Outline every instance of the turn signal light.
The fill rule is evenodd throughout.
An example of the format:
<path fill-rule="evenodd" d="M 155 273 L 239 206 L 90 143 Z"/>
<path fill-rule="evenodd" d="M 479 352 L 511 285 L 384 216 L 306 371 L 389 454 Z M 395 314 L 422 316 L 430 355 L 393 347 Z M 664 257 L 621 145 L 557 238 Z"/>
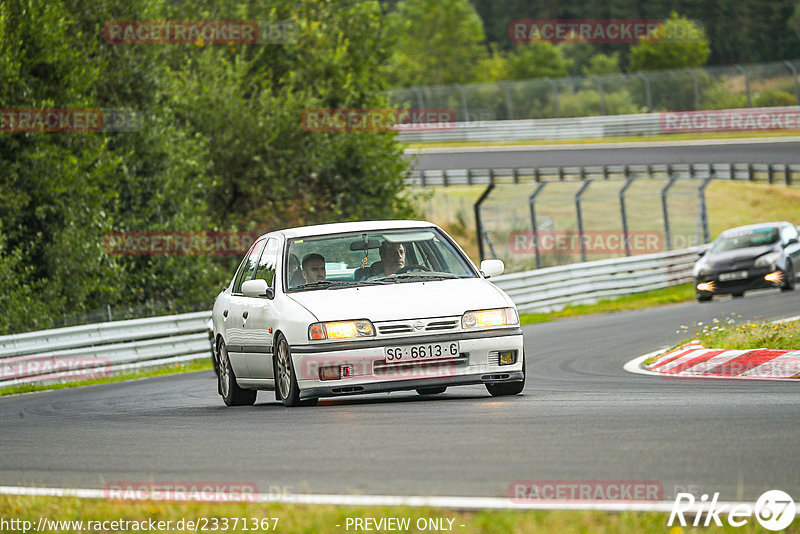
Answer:
<path fill-rule="evenodd" d="M 784 278 L 782 271 L 775 271 L 765 275 L 764 279 L 769 282 L 779 284 L 783 282 Z"/>
<path fill-rule="evenodd" d="M 709 281 L 711 282 L 705 282 L 697 284 L 696 288 L 700 291 L 704 291 L 713 292 L 715 288 L 715 285 L 713 281 Z"/>

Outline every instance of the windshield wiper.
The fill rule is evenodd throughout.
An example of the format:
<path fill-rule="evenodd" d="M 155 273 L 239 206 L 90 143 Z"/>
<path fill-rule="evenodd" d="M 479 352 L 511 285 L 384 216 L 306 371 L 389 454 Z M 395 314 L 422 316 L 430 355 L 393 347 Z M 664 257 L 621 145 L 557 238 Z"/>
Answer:
<path fill-rule="evenodd" d="M 414 281 L 435 281 L 439 280 L 459 278 L 457 275 L 451 273 L 437 272 L 433 272 L 431 273 L 407 273 L 391 275 L 377 279 L 379 281 L 391 282 Z"/>
<path fill-rule="evenodd" d="M 336 287 L 351 286 L 357 284 L 357 282 L 350 281 L 334 280 L 320 280 L 315 282 L 302 284 L 297 286 L 292 287 L 289 289 L 314 289 L 318 288 L 323 289 L 327 289 L 332 287 Z"/>

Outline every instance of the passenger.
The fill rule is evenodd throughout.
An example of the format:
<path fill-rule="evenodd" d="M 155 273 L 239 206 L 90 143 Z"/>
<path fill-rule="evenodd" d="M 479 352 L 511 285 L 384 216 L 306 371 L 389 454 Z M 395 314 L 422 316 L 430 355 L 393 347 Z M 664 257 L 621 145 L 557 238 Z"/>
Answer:
<path fill-rule="evenodd" d="M 402 243 L 394 243 L 387 240 L 384 240 L 380 247 L 379 252 L 380 257 L 384 274 L 388 276 L 396 273 L 405 266 L 405 249 Z"/>
<path fill-rule="evenodd" d="M 315 253 L 310 253 L 303 258 L 302 265 L 302 272 L 306 283 L 312 283 L 326 279 L 325 259 L 322 255 Z"/>

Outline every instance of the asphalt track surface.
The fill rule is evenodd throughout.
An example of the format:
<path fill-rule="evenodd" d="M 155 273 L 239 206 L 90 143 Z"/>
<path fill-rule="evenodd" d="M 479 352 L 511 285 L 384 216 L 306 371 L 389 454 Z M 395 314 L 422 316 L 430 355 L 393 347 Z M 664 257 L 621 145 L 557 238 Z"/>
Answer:
<path fill-rule="evenodd" d="M 212 371 L 0 398 L 0 485 L 101 488 L 107 483 L 125 481 L 225 481 L 254 482 L 263 494 L 281 486 L 293 492 L 348 494 L 505 497 L 514 480 L 644 480 L 661 482 L 666 501 L 683 488 L 695 493 L 720 491 L 720 500 L 755 500 L 765 489 L 780 489 L 800 496 L 796 465 L 800 452 L 797 425 L 800 408 L 800 383 L 733 380 L 667 379 L 624 372 L 625 361 L 683 339 L 679 326 L 735 316 L 737 321 L 798 315 L 800 294 L 768 291 L 706 304 L 690 303 L 639 311 L 573 319 L 524 327 L 528 374 L 527 387 L 521 396 L 492 399 L 481 385 L 453 388 L 436 398 L 400 393 L 323 400 L 318 407 L 287 409 L 275 402 L 273 394 L 263 391 L 254 407 L 226 408 L 217 394 Z"/>
<path fill-rule="evenodd" d="M 415 168 L 421 170 L 484 168 L 509 168 L 640 164 L 695 163 L 799 163 L 800 141 L 795 140 L 705 140 L 702 144 L 638 143 L 587 145 L 517 147 L 513 146 L 466 151 L 462 149 L 438 149 L 422 154 L 407 153 L 406 157 L 416 160 Z"/>

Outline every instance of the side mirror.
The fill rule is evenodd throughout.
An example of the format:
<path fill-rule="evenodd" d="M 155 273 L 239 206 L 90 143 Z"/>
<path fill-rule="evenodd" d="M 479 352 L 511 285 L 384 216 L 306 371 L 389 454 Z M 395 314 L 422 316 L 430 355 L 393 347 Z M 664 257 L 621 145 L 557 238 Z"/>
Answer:
<path fill-rule="evenodd" d="M 501 275 L 504 271 L 504 264 L 502 260 L 496 259 L 491 259 L 487 260 L 483 260 L 480 265 L 480 269 L 483 274 L 485 278 L 488 278 Z"/>
<path fill-rule="evenodd" d="M 698 257 L 703 257 L 706 253 L 708 251 L 704 250 L 702 250 L 698 252 Z"/>
<path fill-rule="evenodd" d="M 274 291 L 267 283 L 265 279 L 256 279 L 247 281 L 242 284 L 242 293 L 248 297 L 266 297 L 270 299 L 274 299 Z"/>

